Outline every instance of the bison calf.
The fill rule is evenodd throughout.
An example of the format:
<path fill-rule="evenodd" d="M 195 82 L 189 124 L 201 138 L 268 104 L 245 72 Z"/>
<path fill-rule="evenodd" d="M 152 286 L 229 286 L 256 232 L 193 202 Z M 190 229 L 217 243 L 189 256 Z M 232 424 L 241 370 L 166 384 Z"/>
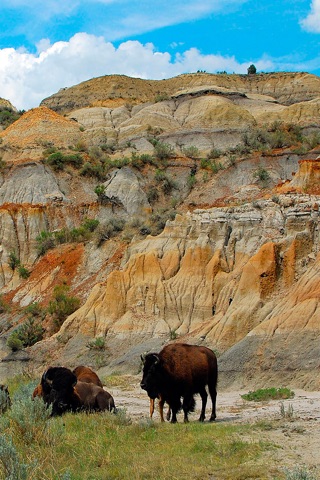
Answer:
<path fill-rule="evenodd" d="M 188 422 L 188 413 L 193 410 L 195 405 L 194 394 L 200 394 L 202 401 L 202 407 L 199 420 L 204 422 L 208 394 L 206 390 L 207 385 L 212 402 L 212 410 L 210 421 L 216 420 L 216 389 L 218 374 L 217 360 L 214 352 L 205 347 L 178 343 L 165 346 L 159 354 L 153 353 L 147 354 L 143 359 L 144 364 L 141 384 L 141 388 L 147 391 L 149 398 L 154 399 L 160 397 L 163 402 L 167 402 L 171 408 L 172 414 L 171 423 L 177 422 L 177 412 L 182 408 L 184 412 L 184 421 Z M 184 400 L 181 406 L 181 398 Z"/>

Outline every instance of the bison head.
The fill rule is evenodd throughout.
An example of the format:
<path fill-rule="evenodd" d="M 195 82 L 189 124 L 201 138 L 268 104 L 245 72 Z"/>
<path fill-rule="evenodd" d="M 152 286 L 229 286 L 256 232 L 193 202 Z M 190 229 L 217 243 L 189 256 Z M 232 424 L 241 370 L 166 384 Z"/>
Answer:
<path fill-rule="evenodd" d="M 146 390 L 149 397 L 154 399 L 158 397 L 159 393 L 159 380 L 161 373 L 161 364 L 160 359 L 158 354 L 154 353 L 150 353 L 142 357 L 141 358 L 143 363 L 143 374 L 142 379 L 140 385 L 142 389 Z"/>

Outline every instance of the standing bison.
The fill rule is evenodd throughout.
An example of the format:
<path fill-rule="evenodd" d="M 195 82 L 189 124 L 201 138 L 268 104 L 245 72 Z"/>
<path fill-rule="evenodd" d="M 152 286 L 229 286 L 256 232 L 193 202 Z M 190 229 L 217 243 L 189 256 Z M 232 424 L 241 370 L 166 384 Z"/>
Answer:
<path fill-rule="evenodd" d="M 206 389 L 207 385 L 212 402 L 212 410 L 210 421 L 214 421 L 216 417 L 216 389 L 218 374 L 217 360 L 215 354 L 209 349 L 205 347 L 178 343 L 165 346 L 159 354 L 153 353 L 147 354 L 143 359 L 144 364 L 141 384 L 141 388 L 147 391 L 149 397 L 153 399 L 160 397 L 163 402 L 167 402 L 171 408 L 172 413 L 171 422 L 174 423 L 177 421 L 177 412 L 182 408 L 184 412 L 184 421 L 188 422 L 188 413 L 194 410 L 195 405 L 194 394 L 200 394 L 202 401 L 202 407 L 199 421 L 204 421 L 205 417 L 205 412 L 208 395 Z M 182 405 L 181 398 L 183 399 Z"/>

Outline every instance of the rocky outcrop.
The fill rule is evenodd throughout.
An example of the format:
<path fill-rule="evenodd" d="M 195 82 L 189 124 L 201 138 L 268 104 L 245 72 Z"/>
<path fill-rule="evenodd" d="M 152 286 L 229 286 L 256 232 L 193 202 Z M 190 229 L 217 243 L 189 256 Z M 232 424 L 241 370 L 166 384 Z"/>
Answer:
<path fill-rule="evenodd" d="M 77 338 L 90 338 L 105 336 L 110 349 L 121 337 L 124 349 L 117 347 L 117 355 L 124 354 L 129 338 L 137 343 L 146 338 L 158 338 L 160 343 L 174 338 L 210 345 L 219 352 L 225 366 L 234 345 L 246 344 L 256 337 L 256 350 L 266 336 L 274 338 L 283 330 L 289 337 L 293 330 L 303 331 L 306 325 L 319 332 L 317 308 L 319 272 L 318 263 L 319 228 L 318 197 L 300 196 L 280 196 L 276 202 L 263 200 L 256 204 L 239 207 L 199 210 L 170 222 L 161 235 L 133 244 L 127 251 L 121 270 L 110 273 L 105 282 L 96 285 L 89 296 L 87 302 L 65 322 L 56 338 L 72 337 L 72 343 Z M 250 364 L 255 365 L 255 349 L 250 358 L 245 354 L 248 371 Z M 237 355 L 244 355 L 238 348 Z M 301 277 L 298 285 L 295 280 Z"/>
<path fill-rule="evenodd" d="M 3 161 L 11 161 L 15 163 L 23 161 L 38 160 L 43 157 L 43 151 L 47 148 L 53 145 L 59 148 L 67 148 L 71 145 L 75 145 L 81 139 L 81 133 L 77 124 L 57 114 L 51 110 L 45 107 L 40 107 L 27 112 L 15 122 L 2 132 L 0 132 L 1 144 L 1 153 Z"/>
<path fill-rule="evenodd" d="M 34 367 L 57 363 L 73 366 L 74 361 L 104 366 L 102 374 L 115 370 L 138 371 L 140 352 L 160 349 L 162 344 L 176 340 L 208 345 L 219 353 L 220 385 L 266 383 L 276 380 L 316 388 L 319 328 L 319 167 L 319 146 L 305 154 L 307 143 L 277 146 L 258 150 L 235 148 L 243 138 L 243 134 L 267 123 L 292 122 L 305 132 L 313 132 L 310 145 L 314 146 L 319 125 L 318 105 L 319 77 L 306 74 L 212 75 L 202 73 L 186 75 L 162 81 L 148 81 L 120 76 L 102 77 L 59 92 L 43 102 L 42 106 L 27 113 L 1 133 L 0 222 L 0 291 L 12 309 L 0 315 L 1 342 L 23 318 L 24 308 L 35 301 L 47 307 L 55 286 L 65 282 L 81 300 L 81 307 L 69 317 L 55 335 L 46 326 L 46 338 L 24 352 Z M 87 219 L 99 219 L 99 228 L 92 236 L 50 248 L 44 255 L 39 255 L 37 236 L 44 232 L 58 234 L 80 228 Z M 82 173 L 70 163 L 62 169 L 53 169 L 45 159 L 49 152 L 80 153 L 88 169 Z M 158 142 L 172 145 L 174 151 L 164 158 L 156 158 L 154 146 Z M 9 265 L 12 253 L 31 272 L 28 278 L 21 278 L 18 269 Z M 89 345 L 100 335 L 105 339 L 106 349 L 98 357 Z M 163 228 L 163 211 L 168 219 L 162 234 L 146 235 Z M 111 230 L 120 218 L 125 231 Z"/>
<path fill-rule="evenodd" d="M 96 78 L 66 89 L 62 89 L 57 93 L 43 100 L 41 104 L 61 113 L 67 113 L 78 108 L 103 106 L 112 108 L 128 103 L 132 105 L 155 100 L 170 96 L 175 96 L 188 93 L 194 96 L 194 90 L 199 88 L 205 91 L 212 89 L 221 92 L 222 88 L 228 90 L 223 93 L 233 92 L 265 95 L 273 98 L 284 105 L 289 105 L 294 103 L 308 101 L 319 97 L 320 81 L 317 76 L 306 73 L 296 73 L 282 72 L 276 73 L 249 75 L 207 74 L 208 73 L 187 74 L 164 80 L 144 80 L 136 78 L 132 78 L 122 75 L 113 75 Z"/>

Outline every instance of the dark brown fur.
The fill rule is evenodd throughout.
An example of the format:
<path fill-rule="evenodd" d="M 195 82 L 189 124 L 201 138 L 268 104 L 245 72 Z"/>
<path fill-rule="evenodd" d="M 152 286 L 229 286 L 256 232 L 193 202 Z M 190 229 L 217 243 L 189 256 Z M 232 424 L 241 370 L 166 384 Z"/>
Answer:
<path fill-rule="evenodd" d="M 82 382 L 78 381 L 74 389 L 80 400 L 83 409 L 90 411 L 102 411 L 106 410 L 110 411 L 114 411 L 116 410 L 113 398 L 110 393 L 105 390 L 101 387 L 92 383 Z"/>
<path fill-rule="evenodd" d="M 210 421 L 216 420 L 216 387 L 218 374 L 217 361 L 215 354 L 208 348 L 199 346 L 176 343 L 165 346 L 159 354 L 153 353 L 147 354 L 144 360 L 143 377 L 141 383 L 141 387 L 146 390 L 151 399 L 160 398 L 168 403 L 172 411 L 172 423 L 177 421 L 176 415 L 182 406 L 184 413 L 184 420 L 188 422 L 188 413 L 193 410 L 195 405 L 194 394 L 200 394 L 202 401 L 202 407 L 199 420 L 204 422 L 207 399 L 206 385 L 208 387 L 212 402 L 212 410 Z M 183 402 L 181 405 L 181 398 L 183 398 Z"/>
<path fill-rule="evenodd" d="M 91 383 L 97 385 L 102 388 L 104 386 L 103 385 L 100 379 L 96 373 L 89 367 L 83 366 L 82 365 L 77 367 L 73 370 L 73 372 L 76 376 L 78 380 L 79 381 L 87 383 Z"/>
<path fill-rule="evenodd" d="M 42 375 L 41 382 L 34 390 L 32 397 L 41 396 L 47 404 L 52 404 L 52 415 L 60 415 L 67 411 L 77 411 L 81 410 L 90 411 L 116 411 L 113 397 L 101 387 L 93 383 L 84 382 L 80 382 L 72 371 L 64 367 L 51 367 Z"/>

